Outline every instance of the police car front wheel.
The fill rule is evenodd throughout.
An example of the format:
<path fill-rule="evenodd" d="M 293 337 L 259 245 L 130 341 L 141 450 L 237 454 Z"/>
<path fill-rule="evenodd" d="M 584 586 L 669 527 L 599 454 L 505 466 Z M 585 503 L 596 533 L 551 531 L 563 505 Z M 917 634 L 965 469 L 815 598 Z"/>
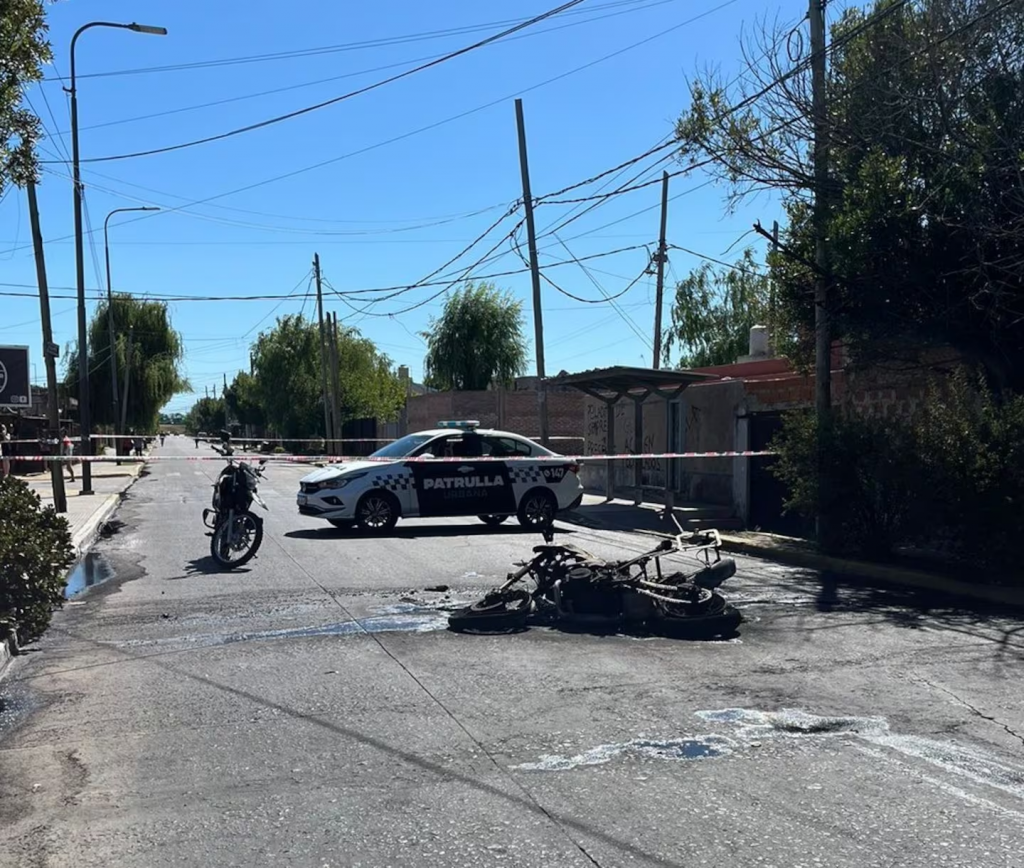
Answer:
<path fill-rule="evenodd" d="M 553 493 L 546 489 L 537 488 L 527 492 L 520 503 L 517 515 L 519 523 L 524 527 L 531 529 L 546 529 L 553 523 L 557 509 L 557 501 Z"/>
<path fill-rule="evenodd" d="M 360 500 L 356 510 L 356 519 L 359 526 L 370 532 L 385 532 L 393 528 L 398 520 L 400 508 L 393 496 L 386 492 L 373 491 L 364 495 Z"/>

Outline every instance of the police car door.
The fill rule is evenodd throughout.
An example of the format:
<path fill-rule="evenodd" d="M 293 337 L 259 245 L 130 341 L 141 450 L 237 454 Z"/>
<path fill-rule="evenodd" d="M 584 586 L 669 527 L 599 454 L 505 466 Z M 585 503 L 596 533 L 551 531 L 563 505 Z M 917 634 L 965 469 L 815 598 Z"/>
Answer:
<path fill-rule="evenodd" d="M 516 501 L 507 467 L 504 462 L 481 461 L 484 450 L 482 438 L 472 431 L 446 439 L 445 444 L 451 451 L 444 457 L 450 460 L 411 462 L 419 516 L 440 516 L 510 514 L 516 512 Z M 437 452 L 432 452 L 439 460 L 443 457 Z"/>

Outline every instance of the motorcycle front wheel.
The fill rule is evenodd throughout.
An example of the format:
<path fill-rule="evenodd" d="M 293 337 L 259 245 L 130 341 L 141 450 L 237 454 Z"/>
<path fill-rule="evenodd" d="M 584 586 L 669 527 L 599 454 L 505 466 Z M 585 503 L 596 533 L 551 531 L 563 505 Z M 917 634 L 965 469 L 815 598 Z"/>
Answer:
<path fill-rule="evenodd" d="M 231 569 L 244 565 L 257 553 L 263 538 L 263 521 L 251 512 L 236 513 L 231 521 L 223 520 L 217 526 L 211 538 L 211 555 L 220 566 Z"/>

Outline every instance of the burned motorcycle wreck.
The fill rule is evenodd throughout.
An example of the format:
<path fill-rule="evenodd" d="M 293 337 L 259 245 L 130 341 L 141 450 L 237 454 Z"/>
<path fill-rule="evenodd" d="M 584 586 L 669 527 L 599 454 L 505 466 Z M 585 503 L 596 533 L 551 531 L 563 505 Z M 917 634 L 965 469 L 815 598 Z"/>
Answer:
<path fill-rule="evenodd" d="M 645 633 L 683 639 L 707 639 L 734 636 L 743 616 L 716 591 L 736 571 L 735 560 L 721 557 L 719 535 L 714 529 L 667 539 L 651 550 L 627 560 L 611 561 L 598 558 L 571 544 L 555 544 L 552 530 L 545 531 L 545 544 L 534 547 L 534 558 L 516 565 L 520 568 L 481 600 L 450 615 L 449 626 L 453 631 L 478 633 L 519 631 L 531 624 L 549 624 L 564 629 Z M 681 555 L 690 561 L 688 570 L 666 573 L 661 560 L 671 555 Z"/>

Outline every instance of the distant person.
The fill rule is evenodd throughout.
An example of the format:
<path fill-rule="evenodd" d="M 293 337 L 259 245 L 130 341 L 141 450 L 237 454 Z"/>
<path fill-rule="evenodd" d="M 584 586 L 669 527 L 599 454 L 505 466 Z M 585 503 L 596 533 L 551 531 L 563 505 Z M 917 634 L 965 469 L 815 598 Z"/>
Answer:
<path fill-rule="evenodd" d="M 11 435 L 5 424 L 0 424 L 0 476 L 5 476 L 10 475 L 10 456 L 12 452 Z"/>
<path fill-rule="evenodd" d="M 72 441 L 65 429 L 61 429 L 61 450 L 60 454 L 67 459 L 64 463 L 68 472 L 70 481 L 75 482 L 76 478 L 74 472 L 73 466 L 74 446 Z"/>
<path fill-rule="evenodd" d="M 144 442 L 142 436 L 136 436 L 134 439 L 134 446 L 136 458 L 137 457 L 141 458 L 143 454 Z"/>
<path fill-rule="evenodd" d="M 165 442 L 166 434 L 162 432 L 160 434 L 160 445 L 163 446 Z"/>

